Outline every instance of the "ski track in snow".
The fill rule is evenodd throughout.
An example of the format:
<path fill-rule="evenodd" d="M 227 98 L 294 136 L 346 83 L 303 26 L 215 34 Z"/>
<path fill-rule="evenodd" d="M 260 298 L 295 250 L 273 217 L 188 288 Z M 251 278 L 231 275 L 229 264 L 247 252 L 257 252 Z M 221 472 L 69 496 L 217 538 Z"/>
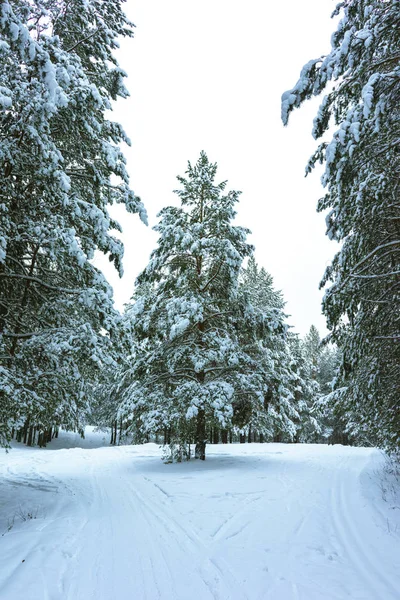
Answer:
<path fill-rule="evenodd" d="M 334 483 L 331 492 L 331 512 L 341 544 L 351 563 L 358 572 L 361 579 L 368 583 L 376 598 L 380 598 L 381 590 L 386 590 L 387 597 L 400 598 L 400 587 L 398 577 L 397 582 L 385 573 L 385 565 L 380 554 L 371 553 L 371 547 L 365 549 L 371 540 L 365 540 L 357 516 L 357 509 L 362 510 L 362 506 L 350 507 L 351 498 L 357 497 L 357 490 L 354 485 L 354 481 L 349 475 L 349 471 L 345 468 L 348 464 L 349 458 L 342 462 L 342 467 L 336 471 Z"/>
<path fill-rule="evenodd" d="M 389 531 L 386 526 L 390 507 L 382 500 L 376 478 L 383 459 L 377 450 L 337 446 L 268 444 L 224 445 L 208 447 L 208 460 L 163 466 L 157 445 L 107 447 L 104 435 L 89 430 L 85 441 L 65 432 L 46 449 L 30 449 L 16 444 L 11 453 L 0 455 L 0 557 L 0 600 L 187 600 L 193 597 L 197 600 L 400 600 L 400 526 Z M 399 519 L 400 508 L 389 516 Z"/>

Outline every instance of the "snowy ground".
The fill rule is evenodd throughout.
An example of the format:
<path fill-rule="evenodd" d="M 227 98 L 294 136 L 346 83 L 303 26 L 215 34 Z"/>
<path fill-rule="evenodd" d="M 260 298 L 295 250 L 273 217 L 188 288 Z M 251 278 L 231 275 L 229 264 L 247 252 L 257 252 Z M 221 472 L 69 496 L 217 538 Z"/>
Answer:
<path fill-rule="evenodd" d="M 0 453 L 0 599 L 5 600 L 210 600 L 398 600 L 400 596 L 400 507 L 391 501 L 389 480 L 381 479 L 382 455 L 375 450 L 337 446 L 262 444 L 208 446 L 208 458 L 204 464 L 197 461 L 175 465 L 162 465 L 157 445 L 108 447 L 104 434 L 89 432 L 85 441 L 72 434 L 64 434 L 45 449 L 29 449 L 18 444 L 10 453 Z"/>

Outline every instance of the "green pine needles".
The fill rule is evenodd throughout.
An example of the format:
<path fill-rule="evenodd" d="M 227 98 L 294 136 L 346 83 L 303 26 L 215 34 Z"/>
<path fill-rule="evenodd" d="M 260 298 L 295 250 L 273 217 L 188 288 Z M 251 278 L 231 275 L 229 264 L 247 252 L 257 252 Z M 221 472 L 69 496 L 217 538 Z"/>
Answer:
<path fill-rule="evenodd" d="M 93 383 L 106 364 L 113 361 L 112 335 L 119 317 L 113 306 L 112 290 L 101 272 L 93 266 L 92 258 L 97 249 L 107 255 L 122 274 L 123 244 L 110 232 L 121 227 L 108 214 L 109 204 L 123 203 L 129 212 L 139 212 L 144 221 L 146 217 L 142 204 L 130 189 L 124 158 L 118 143 L 129 142 L 121 126 L 105 117 L 113 99 L 129 94 L 123 84 L 124 75 L 113 55 L 118 36 L 133 36 L 132 25 L 126 20 L 120 0 L 44 0 L 40 2 L 3 0 L 0 4 L 0 165 L 1 175 L 0 198 L 0 442 L 6 442 L 15 430 L 42 432 L 61 425 L 76 430 L 83 426 Z"/>
<path fill-rule="evenodd" d="M 311 170 L 318 160 L 326 165 L 323 180 L 328 192 L 319 202 L 319 211 L 328 210 L 327 233 L 330 238 L 342 243 L 341 248 L 326 271 L 321 285 L 330 284 L 322 305 L 332 332 L 330 338 L 337 343 L 341 351 L 341 374 L 337 379 L 334 397 L 337 412 L 348 424 L 348 432 L 363 442 L 395 451 L 400 449 L 400 405 L 399 401 L 400 363 L 400 203 L 399 185 L 400 165 L 400 0 L 346 0 L 338 5 L 334 15 L 341 14 L 342 18 L 332 38 L 332 48 L 328 55 L 309 62 L 303 69 L 298 84 L 282 96 L 282 119 L 287 123 L 290 112 L 308 98 L 321 93 L 331 81 L 335 84 L 324 98 L 314 123 L 313 135 L 318 140 L 332 124 L 337 127 L 330 142 L 322 142 L 311 159 L 307 171 Z"/>
<path fill-rule="evenodd" d="M 119 376 L 120 381 L 116 388 L 123 399 L 120 413 L 138 437 L 163 432 L 172 449 L 172 458 L 189 457 L 189 443 L 195 441 L 195 456 L 203 461 L 210 428 L 216 427 L 222 431 L 246 432 L 250 428 L 271 437 L 276 426 L 285 431 L 289 439 L 293 438 L 296 430 L 293 419 L 297 417 L 293 394 L 282 386 L 284 377 L 279 371 L 274 351 L 274 340 L 279 338 L 283 344 L 286 334 L 283 313 L 277 295 L 270 308 L 253 306 L 244 285 L 239 283 L 243 261 L 252 254 L 252 248 L 246 241 L 248 230 L 232 224 L 239 192 L 226 190 L 226 182 L 215 183 L 217 167 L 202 152 L 196 164 L 189 163 L 185 177 L 177 177 L 181 186 L 176 192 L 182 202 L 180 207 L 168 207 L 161 210 L 159 223 L 155 228 L 159 235 L 158 246 L 153 252 L 148 266 L 138 278 L 134 302 L 128 309 L 126 317 L 129 321 L 134 341 L 131 362 Z"/>

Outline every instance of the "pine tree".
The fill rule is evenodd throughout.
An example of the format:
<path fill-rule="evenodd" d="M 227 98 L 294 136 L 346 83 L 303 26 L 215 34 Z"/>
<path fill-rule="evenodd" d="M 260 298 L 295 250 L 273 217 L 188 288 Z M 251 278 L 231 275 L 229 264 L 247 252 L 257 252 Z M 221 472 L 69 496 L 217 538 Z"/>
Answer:
<path fill-rule="evenodd" d="M 261 318 L 276 325 L 262 341 L 262 351 L 259 360 L 264 366 L 268 388 L 264 404 L 268 408 L 269 427 L 267 439 L 274 439 L 278 441 L 292 441 L 299 437 L 299 432 L 302 427 L 310 429 L 314 428 L 314 420 L 310 420 L 308 387 L 302 371 L 303 363 L 299 346 L 297 357 L 293 351 L 294 340 L 298 338 L 289 331 L 284 310 L 285 303 L 281 291 L 274 289 L 273 278 L 263 267 L 259 268 L 254 258 L 250 257 L 246 268 L 242 270 L 241 287 L 252 305 Z"/>
<path fill-rule="evenodd" d="M 318 381 L 321 395 L 320 401 L 321 411 L 321 435 L 323 440 L 333 444 L 340 444 L 351 445 L 366 442 L 362 438 L 358 438 L 348 433 L 345 413 L 341 411 L 341 405 L 336 402 L 335 393 L 333 391 L 338 374 L 341 361 L 340 352 L 335 346 L 329 344 L 323 346 L 319 361 Z"/>
<path fill-rule="evenodd" d="M 292 384 L 294 388 L 294 396 L 299 416 L 296 422 L 296 436 L 295 440 L 298 442 L 316 442 L 321 431 L 321 413 L 319 405 L 319 385 L 316 379 L 316 372 L 312 362 L 306 352 L 304 346 L 298 334 L 290 332 L 288 336 L 288 348 L 291 359 L 290 364 L 291 371 L 294 375 L 292 378 Z"/>
<path fill-rule="evenodd" d="M 2 141 L 0 151 L 1 176 L 0 204 L 0 438 L 9 438 L 10 427 L 35 427 L 40 430 L 54 423 L 73 428 L 80 428 L 93 381 L 101 366 L 112 360 L 112 333 L 117 315 L 112 303 L 112 291 L 102 274 L 91 262 L 96 249 L 106 254 L 122 274 L 122 243 L 110 233 L 121 228 L 108 214 L 108 204 L 123 203 L 129 212 L 138 212 L 145 221 L 145 209 L 129 188 L 124 156 L 117 144 L 129 141 L 119 125 L 106 119 L 105 113 L 117 97 L 128 95 L 123 83 L 124 76 L 113 55 L 118 36 L 132 36 L 132 27 L 123 14 L 120 0 L 101 2 L 97 0 L 44 0 L 40 2 L 2 0 L 0 8 L 0 131 Z"/>
<path fill-rule="evenodd" d="M 326 395 L 331 393 L 334 385 L 334 380 L 337 375 L 339 366 L 341 361 L 340 357 L 340 353 L 336 346 L 327 344 L 322 347 L 319 359 L 319 363 L 317 379 L 320 386 L 321 394 Z"/>
<path fill-rule="evenodd" d="M 243 288 L 249 296 L 254 307 L 264 311 L 269 311 L 273 310 L 282 312 L 285 305 L 282 292 L 274 288 L 273 276 L 266 271 L 264 267 L 259 268 L 253 256 L 248 259 L 247 267 L 242 270 L 241 279 L 241 284 Z M 286 317 L 283 315 L 283 319 Z"/>
<path fill-rule="evenodd" d="M 291 441 L 312 442 L 316 440 L 321 430 L 321 411 L 318 404 L 319 394 L 319 385 L 317 380 L 318 360 L 311 356 L 311 349 L 307 350 L 297 334 L 293 333 L 285 323 L 286 319 L 284 312 L 285 303 L 281 291 L 274 289 L 273 278 L 263 267 L 259 268 L 252 256 L 242 273 L 241 284 L 252 305 L 264 314 L 265 318 L 280 324 L 264 341 L 264 356 L 269 363 L 267 380 L 269 389 L 267 393 L 269 416 L 275 418 L 270 420 L 273 438 L 277 441 Z M 319 354 L 320 337 L 316 328 L 311 327 L 309 343 L 312 347 L 312 354 Z"/>
<path fill-rule="evenodd" d="M 263 346 L 263 340 L 281 326 L 277 317 L 273 319 L 254 309 L 239 288 L 238 281 L 243 260 L 251 255 L 252 247 L 246 242 L 247 230 L 232 224 L 239 195 L 237 191 L 225 192 L 226 182 L 215 184 L 217 165 L 210 162 L 203 151 L 196 165 L 188 164 L 187 177 L 177 177 L 181 187 L 177 192 L 182 206 L 164 208 L 160 214 L 160 222 L 155 228 L 159 235 L 158 247 L 152 253 L 150 263 L 139 277 L 135 301 L 128 312 L 136 345 L 131 368 L 121 374 L 122 412 L 135 429 L 144 435 L 165 431 L 165 438 L 178 447 L 178 458 L 188 455 L 187 446 L 193 438 L 196 443 L 195 456 L 204 460 L 207 434 L 212 426 L 244 433 L 250 424 L 262 432 L 269 431 L 270 418 L 266 409 L 268 388 Z"/>
<path fill-rule="evenodd" d="M 322 352 L 321 339 L 317 328 L 312 324 L 308 333 L 304 338 L 302 343 L 304 355 L 306 360 L 309 364 L 309 368 L 311 376 L 314 380 L 318 380 L 321 356 Z"/>
<path fill-rule="evenodd" d="M 303 69 L 298 84 L 282 96 L 282 117 L 285 125 L 291 111 L 306 99 L 321 93 L 332 80 L 335 84 L 323 100 L 314 124 L 313 134 L 316 139 L 324 134 L 332 122 L 338 127 L 330 143 L 322 142 L 310 161 L 307 172 L 319 161 L 325 163 L 323 182 L 328 192 L 319 202 L 319 211 L 329 209 L 327 220 L 327 236 L 343 244 L 327 271 L 320 285 L 332 282 L 324 297 L 323 306 L 332 333 L 330 339 L 337 343 L 342 353 L 341 374 L 337 382 L 338 411 L 345 416 L 352 434 L 394 451 L 400 446 L 400 414 L 398 398 L 400 375 L 399 317 L 400 313 L 400 212 L 398 180 L 400 172 L 400 120 L 398 102 L 400 94 L 400 0 L 346 0 L 338 5 L 334 13 L 343 15 L 332 40 L 332 48 L 328 55 L 309 62 Z"/>
<path fill-rule="evenodd" d="M 346 432 L 346 423 L 342 416 L 334 413 L 335 402 L 335 398 L 332 394 L 332 390 L 337 376 L 340 359 L 340 355 L 338 349 L 331 344 L 322 343 L 318 330 L 313 324 L 308 333 L 302 341 L 302 349 L 308 375 L 313 383 L 316 396 L 314 399 L 314 412 L 319 422 L 318 440 L 331 443 L 343 443 L 348 444 L 352 441 Z"/>

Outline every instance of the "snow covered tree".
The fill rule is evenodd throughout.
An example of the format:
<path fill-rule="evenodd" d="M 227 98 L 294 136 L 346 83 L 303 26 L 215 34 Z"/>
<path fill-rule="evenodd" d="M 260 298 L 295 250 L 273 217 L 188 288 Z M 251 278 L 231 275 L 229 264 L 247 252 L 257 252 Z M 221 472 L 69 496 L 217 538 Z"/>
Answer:
<path fill-rule="evenodd" d="M 302 343 L 303 351 L 306 360 L 309 364 L 309 368 L 311 376 L 314 380 L 318 380 L 320 362 L 321 354 L 322 354 L 321 339 L 317 328 L 312 324 L 308 333 L 304 338 Z"/>
<path fill-rule="evenodd" d="M 297 410 L 299 416 L 295 422 L 296 428 L 295 442 L 313 442 L 317 441 L 321 428 L 320 422 L 321 418 L 321 413 L 319 405 L 319 386 L 316 380 L 314 368 L 305 351 L 303 343 L 298 334 L 290 332 L 288 336 L 288 352 L 291 359 L 289 363 L 292 376 L 291 383 L 296 404 Z"/>
<path fill-rule="evenodd" d="M 145 221 L 144 207 L 130 189 L 123 155 L 118 144 L 129 141 L 120 125 L 107 120 L 105 115 L 114 99 L 128 96 L 123 83 L 124 76 L 113 55 L 118 36 L 132 36 L 132 27 L 123 14 L 121 0 L 44 0 L 40 2 L 3 0 L 0 5 L 0 163 L 1 167 L 0 216 L 0 437 L 7 440 L 11 428 L 21 425 L 42 428 L 55 422 L 71 428 L 79 428 L 92 381 L 98 368 L 110 361 L 111 338 L 117 314 L 112 305 L 112 291 L 102 274 L 91 262 L 96 249 L 106 254 L 122 274 L 123 245 L 110 232 L 121 228 L 108 214 L 108 204 L 123 203 L 129 212 L 138 212 Z"/>
<path fill-rule="evenodd" d="M 253 248 L 246 242 L 247 230 L 232 224 L 239 195 L 237 191 L 225 192 L 226 182 L 215 184 L 217 165 L 210 162 L 203 151 L 196 165 L 188 164 L 187 177 L 178 177 L 181 188 L 176 191 L 181 201 L 181 207 L 167 207 L 161 211 L 159 224 L 155 228 L 159 233 L 158 247 L 152 253 L 150 263 L 139 277 L 135 301 L 129 310 L 136 346 L 133 364 L 121 377 L 120 389 L 123 395 L 122 413 L 144 434 L 165 430 L 172 443 L 180 446 L 179 455 L 187 454 L 187 445 L 193 438 L 196 443 L 195 457 L 205 460 L 207 433 L 212 426 L 244 432 L 250 423 L 261 432 L 269 431 L 270 417 L 267 410 L 267 370 L 274 367 L 264 357 L 263 340 L 283 326 L 276 315 L 267 315 L 254 309 L 246 296 L 239 290 L 238 281 L 243 259 L 251 254 Z"/>
<path fill-rule="evenodd" d="M 259 268 L 254 258 L 250 257 L 246 267 L 241 273 L 241 288 L 256 311 L 264 318 L 279 325 L 264 338 L 262 344 L 262 353 L 259 360 L 263 361 L 266 374 L 268 387 L 265 404 L 268 408 L 269 424 L 269 434 L 267 438 L 282 441 L 292 441 L 298 437 L 299 428 L 306 427 L 313 430 L 314 418 L 310 420 L 309 403 L 308 387 L 301 372 L 303 361 L 299 359 L 302 350 L 298 347 L 299 357 L 293 353 L 293 340 L 298 338 L 289 332 L 284 311 L 285 302 L 281 291 L 274 289 L 273 278 L 263 267 Z"/>
<path fill-rule="evenodd" d="M 346 433 L 346 423 L 341 414 L 334 412 L 335 404 L 335 397 L 332 393 L 333 387 L 337 376 L 340 359 L 340 354 L 336 346 L 322 342 L 318 330 L 313 324 L 308 333 L 304 338 L 301 345 L 309 380 L 313 383 L 314 389 L 314 412 L 319 424 L 319 440 L 331 443 L 339 443 L 348 444 L 353 441 Z"/>
<path fill-rule="evenodd" d="M 264 267 L 259 268 L 253 256 L 251 256 L 248 261 L 246 268 L 242 269 L 241 277 L 240 279 L 242 288 L 245 290 L 251 300 L 253 306 L 264 311 L 283 311 L 285 304 L 282 292 L 274 287 L 273 277 L 266 271 Z M 283 314 L 283 319 L 286 317 Z"/>
<path fill-rule="evenodd" d="M 320 411 L 318 405 L 319 387 L 312 364 L 298 335 L 291 332 L 285 323 L 284 302 L 282 292 L 274 288 L 272 277 L 263 267 L 259 268 L 252 256 L 242 273 L 241 284 L 243 291 L 247 294 L 252 305 L 270 319 L 282 324 L 264 340 L 264 356 L 269 363 L 268 372 L 268 389 L 267 393 L 269 416 L 275 418 L 271 420 L 272 437 L 277 441 L 314 441 L 320 431 Z M 319 344 L 319 335 L 316 329 L 311 329 L 314 347 Z M 314 339 L 316 332 L 317 340 Z"/>
<path fill-rule="evenodd" d="M 358 439 L 356 436 L 348 434 L 345 414 L 340 403 L 336 402 L 334 389 L 336 380 L 341 362 L 340 352 L 336 346 L 329 344 L 323 346 L 319 361 L 319 367 L 317 379 L 319 384 L 321 397 L 319 402 L 321 409 L 321 435 L 323 440 L 332 444 L 356 444 L 366 442 L 362 438 Z"/>
<path fill-rule="evenodd" d="M 340 353 L 336 346 L 328 344 L 323 346 L 320 354 L 317 378 L 320 387 L 321 395 L 326 395 L 332 392 L 334 381 L 338 373 L 338 369 L 341 361 Z"/>
<path fill-rule="evenodd" d="M 320 285 L 332 282 L 324 297 L 323 306 L 331 333 L 330 339 L 337 343 L 342 353 L 341 373 L 338 379 L 336 396 L 339 409 L 349 423 L 349 432 L 393 451 L 400 446 L 400 412 L 398 398 L 400 375 L 400 335 L 399 331 L 400 299 L 400 208 L 399 189 L 400 159 L 400 117 L 398 100 L 400 96 L 400 0 L 343 0 L 333 14 L 342 14 L 342 18 L 332 38 L 332 48 L 327 56 L 310 61 L 303 69 L 298 84 L 282 96 L 282 119 L 287 123 L 290 112 L 308 98 L 321 93 L 331 81 L 335 84 L 324 98 L 314 123 L 313 134 L 316 139 L 321 137 L 332 123 L 338 127 L 330 142 L 322 142 L 311 159 L 307 172 L 319 161 L 326 164 L 323 182 L 328 192 L 319 202 L 319 211 L 330 210 L 327 219 L 327 235 L 343 244 L 327 271 Z"/>

